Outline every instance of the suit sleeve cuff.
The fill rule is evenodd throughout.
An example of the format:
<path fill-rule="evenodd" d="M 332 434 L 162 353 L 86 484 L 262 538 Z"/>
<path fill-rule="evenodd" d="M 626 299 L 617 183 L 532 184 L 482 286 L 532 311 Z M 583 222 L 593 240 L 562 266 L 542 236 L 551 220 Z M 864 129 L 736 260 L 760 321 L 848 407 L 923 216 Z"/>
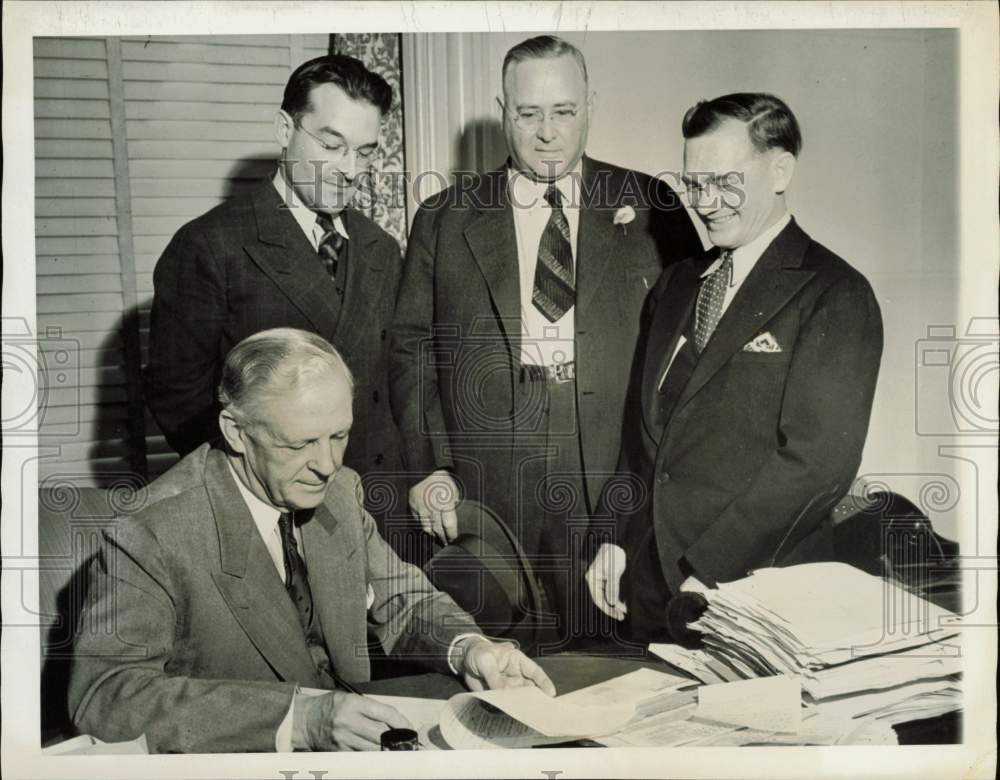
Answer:
<path fill-rule="evenodd" d="M 293 752 L 292 736 L 293 734 L 293 715 L 296 698 L 301 695 L 297 687 L 289 705 L 288 711 L 279 725 L 275 735 L 275 751 L 281 753 Z"/>
<path fill-rule="evenodd" d="M 454 675 L 460 675 L 464 657 L 464 649 L 459 646 L 462 641 L 468 638 L 476 638 L 485 641 L 491 641 L 481 634 L 473 632 L 468 632 L 456 636 L 451 642 L 449 646 L 447 655 L 449 667 Z"/>

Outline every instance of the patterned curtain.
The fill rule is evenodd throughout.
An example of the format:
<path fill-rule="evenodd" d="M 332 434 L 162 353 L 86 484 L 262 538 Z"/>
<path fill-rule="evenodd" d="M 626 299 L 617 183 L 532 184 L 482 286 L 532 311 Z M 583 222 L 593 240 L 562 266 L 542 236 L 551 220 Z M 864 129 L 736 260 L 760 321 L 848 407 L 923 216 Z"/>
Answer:
<path fill-rule="evenodd" d="M 358 207 L 397 240 L 404 251 L 406 244 L 406 228 L 404 166 L 404 148 L 401 79 L 401 35 L 389 33 L 332 34 L 331 49 L 333 53 L 352 56 L 362 61 L 367 67 L 385 78 L 392 88 L 394 96 L 393 105 L 383 124 L 380 172 L 375 178 L 374 198 L 359 198 Z"/>

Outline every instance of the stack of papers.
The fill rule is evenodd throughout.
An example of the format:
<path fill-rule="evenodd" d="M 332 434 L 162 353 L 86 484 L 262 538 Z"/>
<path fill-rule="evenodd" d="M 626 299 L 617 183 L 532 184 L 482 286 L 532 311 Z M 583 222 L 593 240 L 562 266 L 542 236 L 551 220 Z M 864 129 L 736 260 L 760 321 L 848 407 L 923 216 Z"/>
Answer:
<path fill-rule="evenodd" d="M 864 718 L 894 723 L 943 714 L 960 708 L 957 616 L 912 594 L 893 583 L 841 563 L 820 563 L 781 568 L 763 569 L 742 580 L 724 584 L 705 593 L 709 603 L 706 613 L 691 626 L 704 634 L 704 655 L 687 659 L 688 670 L 702 666 L 699 679 L 712 683 L 722 680 L 787 675 L 800 678 L 804 705 L 821 708 L 823 716 L 848 721 Z"/>

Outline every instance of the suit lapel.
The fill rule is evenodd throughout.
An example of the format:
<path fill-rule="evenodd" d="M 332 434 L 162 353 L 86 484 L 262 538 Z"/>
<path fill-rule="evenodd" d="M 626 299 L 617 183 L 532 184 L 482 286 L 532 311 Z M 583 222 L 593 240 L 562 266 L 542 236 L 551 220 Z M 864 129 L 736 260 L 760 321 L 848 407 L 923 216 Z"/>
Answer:
<path fill-rule="evenodd" d="M 339 349 L 350 352 L 351 345 L 364 334 L 365 329 L 370 327 L 370 314 L 373 305 L 383 294 L 385 259 L 384 253 L 376 251 L 380 234 L 374 225 L 353 209 L 343 211 L 344 221 L 348 235 L 347 277 L 344 296 L 336 326 L 336 342 Z"/>
<path fill-rule="evenodd" d="M 359 512 L 351 491 L 339 488 L 339 475 L 330 487 L 326 501 L 316 508 L 311 519 L 302 526 L 303 543 L 315 609 L 321 622 L 325 642 L 336 672 L 350 680 L 364 680 L 369 678 L 370 670 L 367 654 L 357 652 L 367 644 L 366 627 L 366 581 L 359 582 L 351 573 L 357 569 L 351 562 L 361 551 L 349 535 L 349 519 Z"/>
<path fill-rule="evenodd" d="M 649 331 L 642 384 L 643 392 L 643 405 L 648 421 L 656 418 L 657 395 L 661 378 L 666 370 L 695 302 L 700 285 L 700 276 L 705 266 L 713 261 L 710 254 L 704 261 L 686 261 L 667 271 L 670 275 L 666 282 L 666 291 L 656 307 Z"/>
<path fill-rule="evenodd" d="M 717 326 L 677 404 L 677 411 L 693 396 L 770 320 L 776 315 L 813 276 L 814 272 L 801 269 L 801 263 L 810 238 L 792 221 L 767 248 L 745 280 Z"/>
<path fill-rule="evenodd" d="M 471 253 L 485 280 L 513 355 L 519 356 L 521 311 L 517 240 L 514 219 L 507 191 L 507 176 L 505 168 L 483 176 L 478 189 L 470 195 L 478 209 L 478 214 L 463 231 Z"/>
<path fill-rule="evenodd" d="M 609 202 L 616 186 L 612 182 L 598 180 L 593 161 L 585 157 L 583 161 L 581 197 L 577 243 L 577 313 L 583 313 L 600 287 L 611 266 L 609 259 L 620 228 L 616 228 L 613 223 L 614 210 L 618 204 Z M 597 207 L 583 207 L 591 200 Z M 606 203 L 605 207 L 598 206 Z"/>
<path fill-rule="evenodd" d="M 258 241 L 247 245 L 245 249 L 252 260 L 275 284 L 283 293 L 312 323 L 317 332 L 329 338 L 333 332 L 340 308 L 330 280 L 310 242 L 292 215 L 288 211 L 271 182 L 267 182 L 253 193 L 253 209 L 257 225 Z"/>
<path fill-rule="evenodd" d="M 205 482 L 219 537 L 221 568 L 213 577 L 229 607 L 251 642 L 281 678 L 290 681 L 317 684 L 316 671 L 308 650 L 298 617 L 275 566 L 258 532 L 226 462 L 226 454 L 219 450 L 211 450 L 206 462 Z"/>

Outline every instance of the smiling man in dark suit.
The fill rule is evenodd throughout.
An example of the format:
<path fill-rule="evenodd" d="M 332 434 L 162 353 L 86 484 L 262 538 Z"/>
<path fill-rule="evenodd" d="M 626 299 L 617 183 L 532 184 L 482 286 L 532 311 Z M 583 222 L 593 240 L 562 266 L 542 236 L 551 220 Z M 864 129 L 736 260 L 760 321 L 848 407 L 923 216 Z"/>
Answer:
<path fill-rule="evenodd" d="M 460 491 L 486 504 L 514 529 L 528 556 L 533 559 L 564 638 L 579 629 L 568 622 L 590 603 L 582 589 L 582 572 L 573 570 L 575 519 L 585 520 L 613 469 L 619 445 L 628 373 L 636 343 L 642 302 L 664 266 L 701 248 L 695 229 L 667 183 L 584 156 L 594 103 L 582 52 L 557 37 L 543 36 L 524 41 L 508 51 L 503 66 L 503 98 L 498 100 L 510 158 L 502 168 L 456 185 L 423 203 L 413 223 L 392 333 L 391 369 L 394 412 L 402 431 L 406 464 L 417 477 L 409 501 L 427 530 L 445 541 L 455 537 L 454 502 Z"/>
<path fill-rule="evenodd" d="M 381 120 L 393 101 L 390 85 L 354 58 L 330 54 L 304 63 L 290 77 L 273 124 L 282 153 L 276 176 L 248 194 L 237 196 L 181 228 L 161 256 L 155 270 L 146 384 L 146 400 L 169 444 L 183 455 L 218 435 L 218 407 L 214 394 L 226 352 L 243 338 L 266 328 L 288 326 L 315 332 L 337 345 L 358 381 L 354 411 L 356 426 L 346 457 L 348 463 L 363 475 L 381 471 L 399 472 L 399 445 L 389 406 L 386 367 L 386 330 L 393 310 L 402 262 L 397 242 L 350 204 L 378 152 Z"/>
<path fill-rule="evenodd" d="M 648 488 L 646 500 L 617 514 L 617 535 L 600 548 L 586 576 L 592 598 L 605 613 L 623 620 L 633 639 L 665 639 L 667 602 L 693 577 L 707 585 L 743 577 L 753 568 L 830 556 L 824 523 L 830 509 L 848 490 L 861 460 L 884 340 L 880 310 L 867 280 L 846 262 L 810 238 L 788 213 L 785 197 L 802 143 L 796 117 L 782 101 L 768 94 L 739 93 L 699 103 L 684 116 L 684 178 L 694 207 L 716 249 L 667 269 L 648 300 L 648 328 L 633 390 L 636 401 L 625 432 L 619 470 L 639 475 Z"/>

